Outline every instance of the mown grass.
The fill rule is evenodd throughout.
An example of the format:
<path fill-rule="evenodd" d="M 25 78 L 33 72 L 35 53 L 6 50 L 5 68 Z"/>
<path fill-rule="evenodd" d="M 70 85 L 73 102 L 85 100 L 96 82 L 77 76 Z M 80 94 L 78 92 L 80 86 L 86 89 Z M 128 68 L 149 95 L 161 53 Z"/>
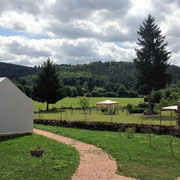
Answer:
<path fill-rule="evenodd" d="M 6 180 L 7 179 L 11 179 L 15 180 L 24 179 L 32 180 L 37 179 L 63 179 L 61 180 L 67 179 L 71 179 L 71 177 L 76 170 L 79 163 L 79 155 L 77 151 L 73 148 L 50 139 L 37 135 L 28 135 L 24 136 L 9 138 L 0 137 L 0 179 Z M 45 151 L 44 156 L 40 158 L 32 157 L 30 154 L 30 149 L 37 146 L 43 147 Z"/>
<path fill-rule="evenodd" d="M 122 107 L 122 106 L 126 106 L 127 104 L 138 105 L 139 102 L 143 102 L 143 98 L 118 98 L 102 97 L 90 97 L 89 100 L 89 106 L 91 107 L 96 106 L 96 103 L 99 102 L 109 99 L 108 100 L 116 101 L 119 102 L 119 106 Z M 67 107 L 71 107 L 76 108 L 81 106 L 79 104 L 80 98 L 65 98 L 59 101 L 55 104 L 51 104 L 50 103 L 49 108 L 57 107 L 55 108 Z M 39 111 L 39 107 L 41 110 L 45 110 L 46 108 L 46 103 L 35 102 L 34 107 L 35 105 L 34 109 L 35 111 Z"/>
<path fill-rule="evenodd" d="M 97 131 L 83 130 L 70 128 L 66 128 L 50 126 L 39 125 L 35 125 L 35 127 L 41 129 L 55 133 L 73 138 L 87 143 L 96 145 L 96 146 L 101 148 L 114 157 L 117 162 L 119 174 L 136 178 L 143 180 L 173 180 L 180 176 L 180 138 L 173 138 L 173 146 L 174 156 L 172 158 L 169 144 L 169 140 L 170 136 L 165 136 L 151 135 L 152 139 L 152 148 L 150 148 L 149 141 L 149 135 L 145 134 L 136 134 L 131 138 L 127 139 L 126 133 L 111 132 L 103 131 Z"/>
<path fill-rule="evenodd" d="M 160 124 L 160 116 L 158 115 L 148 116 L 144 116 L 141 114 L 129 114 L 125 112 L 127 111 L 119 111 L 119 114 L 113 115 L 104 115 L 104 114 L 100 112 L 97 115 L 96 109 L 90 110 L 92 111 L 87 110 L 86 115 L 85 117 L 85 113 L 81 110 L 65 110 L 62 112 L 41 112 L 39 115 L 38 113 L 34 114 L 34 118 L 37 119 L 44 119 L 61 120 L 80 121 L 88 121 L 107 122 L 127 123 L 146 124 Z M 172 118 L 170 112 L 163 111 L 162 114 L 162 119 L 161 124 L 164 125 L 176 125 L 176 118 L 174 113 Z"/>

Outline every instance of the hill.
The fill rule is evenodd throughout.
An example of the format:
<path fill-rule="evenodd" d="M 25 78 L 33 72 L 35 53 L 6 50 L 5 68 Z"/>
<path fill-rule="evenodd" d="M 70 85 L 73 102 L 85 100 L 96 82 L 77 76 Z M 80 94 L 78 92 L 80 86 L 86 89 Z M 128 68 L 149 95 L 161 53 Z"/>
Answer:
<path fill-rule="evenodd" d="M 0 62 L 0 77 L 7 77 L 11 79 L 16 79 L 20 77 L 25 76 L 32 75 L 37 73 L 37 68 L 30 67 L 18 65 L 7 63 Z"/>
<path fill-rule="evenodd" d="M 133 62 L 104 62 L 98 61 L 100 62 L 94 62 L 89 64 L 79 65 L 59 65 L 57 66 L 59 71 L 60 76 L 63 80 L 64 85 L 67 86 L 78 86 L 78 85 L 82 87 L 88 86 L 88 89 L 91 90 L 95 88 L 102 87 L 109 91 L 113 92 L 117 91 L 118 87 L 121 85 L 126 86 L 124 87 L 128 90 L 132 89 L 135 90 L 136 88 L 136 70 Z M 171 65 L 168 70 L 169 73 L 172 74 L 172 79 L 171 83 L 176 83 L 179 79 L 180 81 L 180 67 L 172 65 Z"/>
<path fill-rule="evenodd" d="M 69 96 L 73 97 L 80 96 L 84 95 L 85 92 L 87 96 L 92 96 L 96 97 L 99 96 L 114 97 L 118 96 L 123 97 L 136 97 L 138 93 L 136 89 L 136 70 L 133 62 L 103 62 L 99 61 L 97 62 L 93 62 L 88 64 L 76 65 L 65 65 L 67 64 L 57 65 L 58 74 L 64 86 L 64 92 L 66 92 L 65 96 Z M 5 63 L 0 63 L 0 77 L 4 76 L 14 80 L 25 93 L 29 95 L 37 73 L 38 72 L 38 68 L 29 67 L 11 64 Z M 173 84 L 180 80 L 180 67 L 171 65 L 168 70 L 169 73 L 172 74 L 172 80 L 171 84 Z"/>

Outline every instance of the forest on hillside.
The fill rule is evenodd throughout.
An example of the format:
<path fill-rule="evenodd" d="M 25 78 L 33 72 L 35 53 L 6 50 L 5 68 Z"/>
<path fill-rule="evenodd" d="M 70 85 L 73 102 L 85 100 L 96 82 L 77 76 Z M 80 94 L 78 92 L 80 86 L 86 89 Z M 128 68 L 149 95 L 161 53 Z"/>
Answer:
<path fill-rule="evenodd" d="M 87 64 L 79 65 L 56 65 L 60 81 L 63 87 L 62 92 L 66 98 L 66 96 L 73 97 L 86 95 L 87 96 L 92 96 L 96 97 L 100 96 L 111 97 L 137 97 L 139 94 L 136 87 L 136 70 L 133 62 L 105 62 L 97 61 L 99 62 L 94 62 Z M 34 67 L 36 68 L 15 65 L 3 63 L 0 63 L 0 76 L 8 77 L 15 82 L 18 87 L 30 97 L 32 96 L 32 87 L 35 81 L 38 72 L 41 68 Z M 172 65 L 170 65 L 168 71 L 172 76 L 171 84 L 173 84 L 180 80 L 180 67 Z"/>
<path fill-rule="evenodd" d="M 16 79 L 16 80 L 21 77 L 31 75 L 36 74 L 38 70 L 38 68 L 34 67 L 30 67 L 18 65 L 7 63 L 0 62 L 0 77 L 7 77 L 12 80 L 12 79 Z"/>

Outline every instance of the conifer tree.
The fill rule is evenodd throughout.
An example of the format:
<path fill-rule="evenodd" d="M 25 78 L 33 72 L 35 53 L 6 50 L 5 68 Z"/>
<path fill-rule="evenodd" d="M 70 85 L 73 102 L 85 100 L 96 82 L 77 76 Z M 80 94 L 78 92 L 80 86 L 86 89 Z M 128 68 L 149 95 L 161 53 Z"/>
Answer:
<path fill-rule="evenodd" d="M 146 95 L 148 95 L 148 113 L 152 115 L 151 102 L 151 96 L 152 90 L 158 90 L 164 88 L 171 78 L 170 79 L 170 74 L 167 73 L 168 64 L 168 60 L 170 57 L 170 51 L 169 53 L 166 47 L 167 47 L 167 43 L 164 43 L 165 38 L 166 37 L 161 35 L 161 31 L 159 27 L 155 24 L 155 18 L 148 14 L 148 18 L 144 20 L 144 21 L 140 27 L 138 32 L 137 32 L 139 36 L 137 44 L 139 45 L 139 49 L 136 49 L 136 54 L 137 58 L 134 59 L 135 66 L 138 72 L 137 79 L 137 87 L 140 88 L 142 93 Z"/>
<path fill-rule="evenodd" d="M 41 70 L 39 73 L 35 83 L 33 87 L 33 99 L 38 101 L 41 102 L 47 102 L 46 111 L 48 111 L 50 102 L 51 104 L 55 103 L 63 97 L 62 93 L 61 92 L 62 87 L 59 80 L 56 70 L 56 67 L 50 59 L 48 57 L 47 61 L 43 62 L 43 65 L 41 66 Z"/>

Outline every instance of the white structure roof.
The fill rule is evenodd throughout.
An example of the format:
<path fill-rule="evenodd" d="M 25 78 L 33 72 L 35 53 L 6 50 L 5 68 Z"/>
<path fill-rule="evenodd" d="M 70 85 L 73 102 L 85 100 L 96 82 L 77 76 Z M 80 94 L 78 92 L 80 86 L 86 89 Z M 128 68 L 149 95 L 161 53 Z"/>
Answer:
<path fill-rule="evenodd" d="M 99 102 L 96 104 L 118 104 L 118 102 L 109 100 L 104 100 L 106 101 Z"/>
<path fill-rule="evenodd" d="M 0 77 L 0 83 L 7 78 L 5 77 Z"/>
<path fill-rule="evenodd" d="M 176 106 L 171 106 L 163 107 L 160 109 L 165 110 L 177 110 L 177 104 Z"/>

